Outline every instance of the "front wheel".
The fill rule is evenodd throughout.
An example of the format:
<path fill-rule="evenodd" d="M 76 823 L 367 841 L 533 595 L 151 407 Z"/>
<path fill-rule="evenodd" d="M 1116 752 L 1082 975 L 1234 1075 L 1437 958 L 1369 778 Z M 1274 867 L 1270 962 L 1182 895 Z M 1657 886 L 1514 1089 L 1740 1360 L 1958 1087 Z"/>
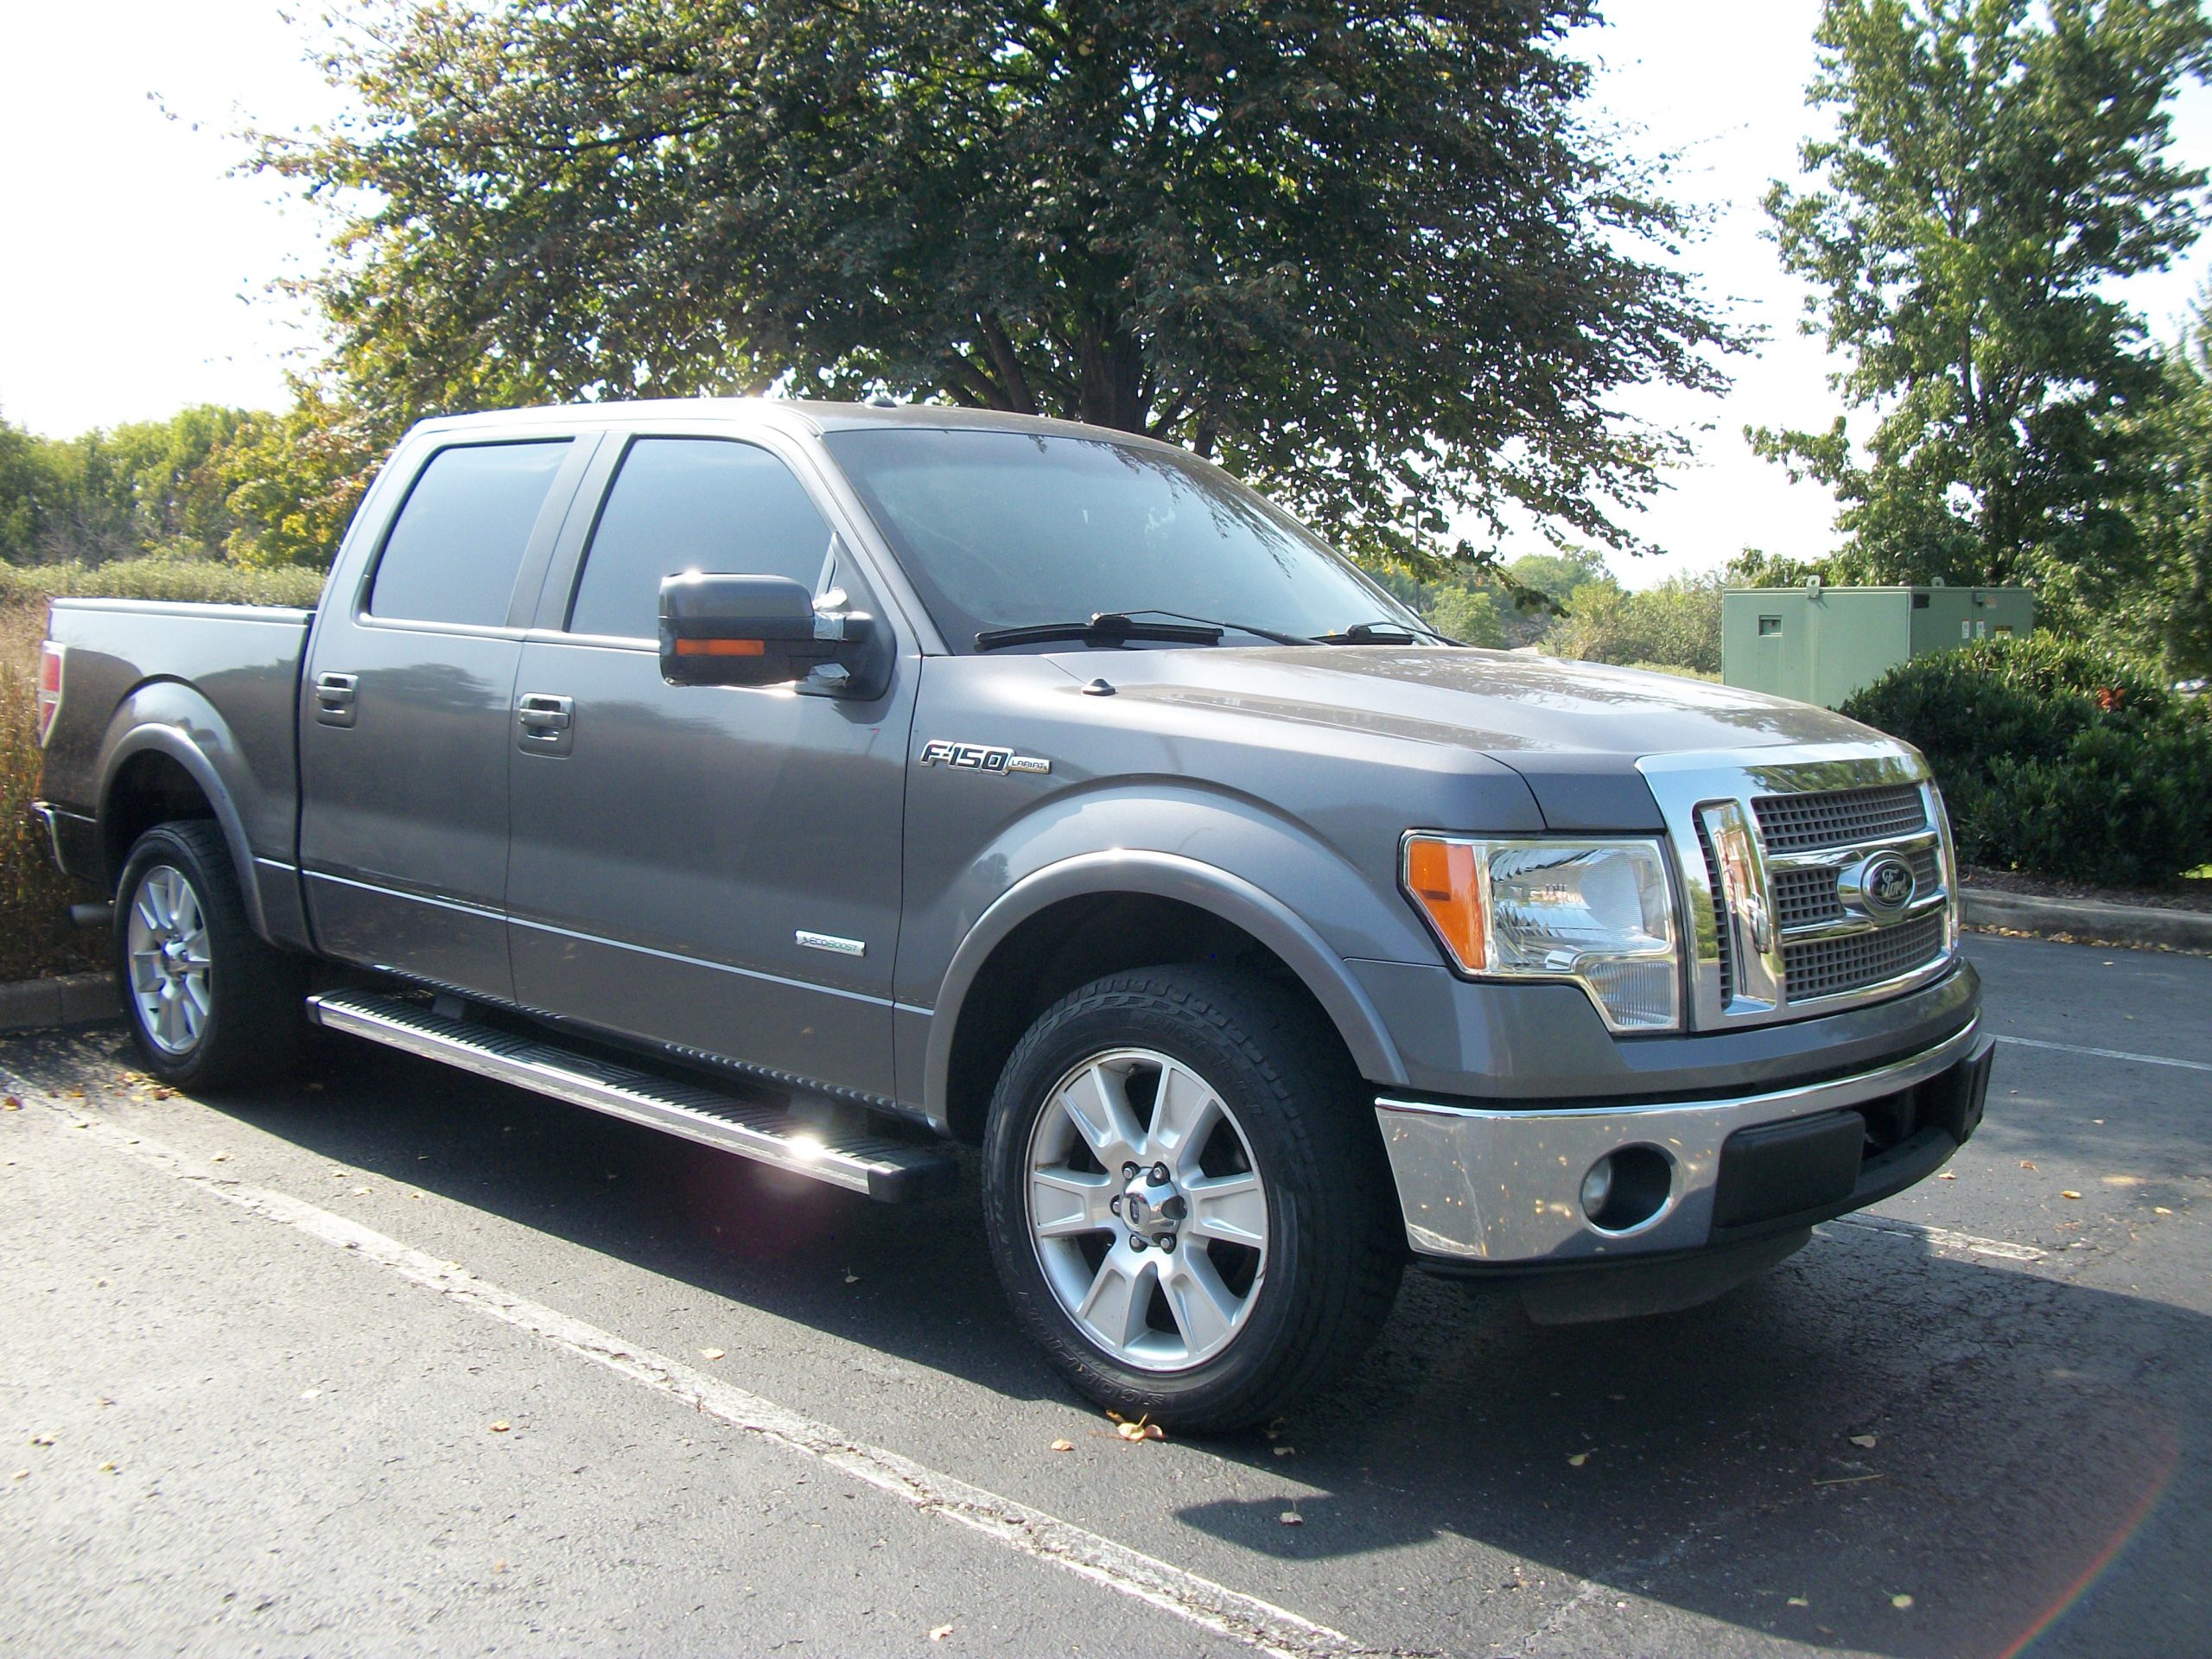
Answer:
<path fill-rule="evenodd" d="M 1187 1431 L 1222 1431 L 1262 1421 L 1320 1387 L 1358 1358 L 1389 1312 L 1403 1258 L 1395 1205 L 1377 1139 L 1348 1065 L 1313 1032 L 1311 1013 L 1266 980 L 1211 969 L 1173 968 L 1105 977 L 1071 993 L 1041 1015 L 1011 1056 L 995 1095 L 984 1147 L 988 1223 L 997 1268 L 1020 1318 L 1079 1389 L 1128 1418 L 1147 1416 Z"/>
<path fill-rule="evenodd" d="M 276 1074 L 296 1057 L 304 1033 L 304 976 L 301 963 L 257 937 L 248 922 L 228 852 L 217 825 L 203 819 L 159 824 L 138 838 L 126 861 L 118 886 L 114 946 L 124 1007 L 147 1070 L 162 1082 L 181 1088 L 213 1087 L 250 1081 Z"/>

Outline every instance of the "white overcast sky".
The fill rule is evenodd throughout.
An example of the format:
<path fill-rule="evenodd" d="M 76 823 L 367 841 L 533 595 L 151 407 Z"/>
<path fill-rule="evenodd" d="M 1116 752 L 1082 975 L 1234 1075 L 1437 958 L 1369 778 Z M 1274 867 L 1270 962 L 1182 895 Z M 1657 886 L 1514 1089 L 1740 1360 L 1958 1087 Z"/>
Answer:
<path fill-rule="evenodd" d="M 319 218 L 261 179 L 231 176 L 244 152 L 233 132 L 249 121 L 280 130 L 333 114 L 338 99 L 302 58 L 307 38 L 268 0 L 79 0 L 74 5 L 10 5 L 0 29 L 0 416 L 52 435 L 165 415 L 190 402 L 269 407 L 284 401 L 283 369 L 313 353 L 317 337 L 300 308 L 267 291 L 272 280 L 314 269 L 322 247 Z M 1824 425 L 1834 411 L 1821 348 L 1795 333 L 1802 292 L 1780 272 L 1758 205 L 1770 179 L 1789 171 L 1812 115 L 1802 105 L 1818 0 L 1610 0 L 1607 23 L 1580 43 L 1601 64 L 1596 98 L 1603 117 L 1631 127 L 1639 149 L 1682 152 L 1675 194 L 1716 216 L 1686 261 L 1738 321 L 1769 333 L 1757 355 L 1732 359 L 1733 390 L 1719 398 L 1654 391 L 1637 397 L 1637 413 L 1697 436 L 1699 458 L 1635 524 L 1666 556 L 1616 563 L 1630 585 L 1716 566 L 1747 544 L 1803 556 L 1833 545 L 1831 499 L 1751 456 L 1740 435 L 1745 424 Z M 2173 337 L 2212 265 L 2211 243 L 2175 270 L 2136 280 L 2124 290 L 2161 337 Z M 2177 102 L 2176 155 L 2192 164 L 2212 161 L 2212 93 L 2194 87 Z"/>

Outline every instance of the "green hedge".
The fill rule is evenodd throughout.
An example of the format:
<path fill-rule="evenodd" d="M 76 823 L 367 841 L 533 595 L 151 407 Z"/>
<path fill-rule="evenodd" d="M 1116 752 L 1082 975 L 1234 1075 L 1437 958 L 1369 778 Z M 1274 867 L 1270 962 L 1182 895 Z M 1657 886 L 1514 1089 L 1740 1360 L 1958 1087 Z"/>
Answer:
<path fill-rule="evenodd" d="M 181 601 L 314 607 L 323 586 L 322 572 L 296 567 L 257 569 L 214 560 L 153 556 L 88 565 L 72 563 L 0 566 L 0 604 L 40 602 L 63 596 L 131 598 Z"/>
<path fill-rule="evenodd" d="M 1847 702 L 1843 713 L 1914 743 L 1926 755 L 1944 790 L 1963 859 L 1971 863 L 2113 886 L 2162 886 L 2212 859 L 2212 704 L 2171 692 L 2152 668 L 2049 635 L 1993 640 L 1912 660 Z"/>

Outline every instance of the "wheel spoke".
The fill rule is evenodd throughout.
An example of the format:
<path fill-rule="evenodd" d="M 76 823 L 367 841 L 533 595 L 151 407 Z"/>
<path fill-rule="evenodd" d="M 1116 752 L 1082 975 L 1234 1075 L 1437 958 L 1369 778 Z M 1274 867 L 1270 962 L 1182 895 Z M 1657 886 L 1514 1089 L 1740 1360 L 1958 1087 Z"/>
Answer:
<path fill-rule="evenodd" d="M 172 985 L 165 984 L 162 990 L 160 1006 L 160 1035 L 163 1041 L 173 1046 L 181 1046 L 183 1041 L 176 996 Z"/>
<path fill-rule="evenodd" d="M 158 950 L 132 950 L 130 958 L 133 991 L 142 996 L 158 994 L 162 982 L 161 958 Z"/>
<path fill-rule="evenodd" d="M 1075 1316 L 1116 1351 L 1125 1351 L 1144 1334 L 1151 1289 L 1156 1281 L 1157 1264 L 1150 1260 L 1129 1262 L 1118 1247 L 1103 1258 L 1088 1293 Z"/>
<path fill-rule="evenodd" d="M 1166 1302 L 1188 1351 L 1194 1358 L 1210 1352 L 1230 1335 L 1243 1306 L 1242 1300 L 1229 1290 L 1203 1251 L 1186 1250 L 1177 1254 L 1162 1280 Z"/>
<path fill-rule="evenodd" d="M 1262 1249 L 1266 1242 L 1267 1211 L 1263 1189 L 1256 1173 L 1246 1172 L 1221 1177 L 1198 1177 L 1183 1184 L 1192 1211 L 1185 1230 L 1198 1237 Z"/>
<path fill-rule="evenodd" d="M 1118 1184 L 1107 1174 L 1077 1172 L 1060 1168 L 1044 1168 L 1032 1171 L 1030 1203 L 1033 1230 L 1041 1238 L 1062 1238 L 1112 1230 L 1116 1224 L 1108 1205 Z"/>
<path fill-rule="evenodd" d="M 1100 1164 L 1110 1173 L 1132 1154 L 1142 1137 L 1127 1098 L 1125 1074 L 1111 1071 L 1103 1064 L 1094 1064 L 1069 1081 L 1058 1097 L 1058 1105 Z"/>
<path fill-rule="evenodd" d="M 175 926 L 181 935 L 194 934 L 204 931 L 196 893 L 188 883 L 179 879 L 175 905 Z"/>
<path fill-rule="evenodd" d="M 1172 1064 L 1163 1068 L 1156 1096 L 1152 1128 L 1145 1149 L 1151 1157 L 1171 1163 L 1179 1173 L 1195 1169 L 1198 1157 L 1219 1116 L 1220 1103 L 1213 1090 L 1191 1071 Z"/>

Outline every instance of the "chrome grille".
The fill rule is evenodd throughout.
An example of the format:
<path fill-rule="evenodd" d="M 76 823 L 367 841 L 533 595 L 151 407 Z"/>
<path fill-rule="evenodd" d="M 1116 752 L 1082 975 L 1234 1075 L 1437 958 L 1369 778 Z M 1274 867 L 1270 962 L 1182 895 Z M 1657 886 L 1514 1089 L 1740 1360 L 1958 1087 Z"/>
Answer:
<path fill-rule="evenodd" d="M 1956 908 L 1945 828 L 1919 757 L 1881 739 L 1647 757 L 1637 761 L 1667 825 L 1690 912 L 1689 1011 L 1693 1029 L 1717 1030 L 1790 1020 L 1910 988 L 1938 976 L 1953 963 Z M 1900 918 L 1877 914 L 1859 887 L 1866 861 L 1883 851 L 1910 862 L 1917 891 Z"/>
<path fill-rule="evenodd" d="M 1846 913 L 1838 894 L 1837 871 L 1830 868 L 1777 871 L 1770 881 L 1777 925 L 1786 931 L 1802 926 L 1816 925 L 1841 919 Z M 1937 891 L 1942 886 L 1939 855 L 1933 846 L 1911 850 L 1906 855 L 1914 869 L 1917 891 L 1923 894 Z M 1708 852 L 1709 874 L 1713 868 Z"/>
<path fill-rule="evenodd" d="M 1785 930 L 1839 919 L 1844 914 L 1838 893 L 1837 873 L 1832 868 L 1780 871 L 1770 880 L 1777 926 Z"/>
<path fill-rule="evenodd" d="M 1724 925 L 1717 926 L 1715 945 L 1718 955 L 1719 996 L 1724 1006 L 1732 999 L 1734 992 L 1733 951 L 1731 929 Z M 1697 838 L 1713 891 L 1719 892 L 1723 885 L 1719 861 L 1710 838 L 1700 823 L 1697 828 Z"/>
<path fill-rule="evenodd" d="M 1919 967 L 1943 949 L 1945 918 L 1940 910 L 1884 929 L 1784 945 L 1785 978 L 1791 1003 L 1808 1001 L 1881 984 Z"/>
<path fill-rule="evenodd" d="M 1923 797 L 1918 785 L 1904 785 L 1796 795 L 1758 797 L 1751 803 L 1767 852 L 1772 854 L 1849 845 L 1926 829 L 1927 820 Z"/>

